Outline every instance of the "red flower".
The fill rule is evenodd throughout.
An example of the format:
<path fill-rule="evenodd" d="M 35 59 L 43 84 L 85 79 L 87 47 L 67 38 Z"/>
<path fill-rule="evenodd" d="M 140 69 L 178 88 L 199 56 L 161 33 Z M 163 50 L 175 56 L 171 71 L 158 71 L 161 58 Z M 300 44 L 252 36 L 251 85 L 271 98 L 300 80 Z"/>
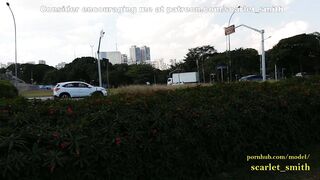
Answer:
<path fill-rule="evenodd" d="M 53 164 L 54 165 L 49 165 L 49 170 L 52 174 L 55 168 L 55 165 Z"/>
<path fill-rule="evenodd" d="M 120 137 L 116 137 L 115 142 L 116 145 L 120 145 L 121 143 L 121 138 Z"/>
<path fill-rule="evenodd" d="M 64 142 L 60 144 L 60 147 L 62 150 L 67 148 L 70 144 L 70 142 Z"/>
<path fill-rule="evenodd" d="M 60 137 L 60 133 L 56 132 L 53 132 L 52 135 L 54 138 L 55 139 L 59 139 Z"/>
<path fill-rule="evenodd" d="M 67 114 L 71 115 L 72 113 L 73 115 L 73 110 L 71 106 L 68 106 L 67 109 Z"/>
<path fill-rule="evenodd" d="M 51 115 L 55 114 L 55 109 L 53 108 L 51 108 L 47 111 L 50 111 L 48 112 L 50 116 Z"/>

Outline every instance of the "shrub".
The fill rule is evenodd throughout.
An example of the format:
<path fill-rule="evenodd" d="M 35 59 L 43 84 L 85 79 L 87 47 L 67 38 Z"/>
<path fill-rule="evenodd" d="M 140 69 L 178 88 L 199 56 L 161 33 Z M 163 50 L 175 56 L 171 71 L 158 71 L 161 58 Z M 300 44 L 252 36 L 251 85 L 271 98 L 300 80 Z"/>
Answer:
<path fill-rule="evenodd" d="M 247 83 L 227 84 L 205 87 L 198 87 L 168 91 L 150 92 L 145 96 L 128 94 L 121 94 L 104 98 L 92 98 L 76 101 L 27 101 L 22 98 L 2 102 L 7 109 L 0 122 L 0 172 L 3 179 L 210 179 L 216 174 L 227 170 L 233 167 L 240 167 L 244 165 L 246 156 L 254 154 L 276 154 L 300 152 L 302 148 L 320 142 L 320 85 L 316 80 L 311 83 Z"/>
<path fill-rule="evenodd" d="M 0 98 L 12 98 L 18 96 L 18 90 L 8 81 L 0 80 Z"/>

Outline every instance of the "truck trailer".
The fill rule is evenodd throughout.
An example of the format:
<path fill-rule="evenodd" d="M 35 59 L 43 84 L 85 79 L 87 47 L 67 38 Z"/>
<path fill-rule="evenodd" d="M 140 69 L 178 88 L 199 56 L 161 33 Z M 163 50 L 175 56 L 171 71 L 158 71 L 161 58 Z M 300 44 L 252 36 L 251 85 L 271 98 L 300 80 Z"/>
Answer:
<path fill-rule="evenodd" d="M 168 78 L 167 84 L 170 85 L 188 84 L 191 83 L 198 83 L 199 81 L 199 76 L 198 72 L 186 72 L 184 73 L 176 73 L 172 74 L 172 77 Z"/>

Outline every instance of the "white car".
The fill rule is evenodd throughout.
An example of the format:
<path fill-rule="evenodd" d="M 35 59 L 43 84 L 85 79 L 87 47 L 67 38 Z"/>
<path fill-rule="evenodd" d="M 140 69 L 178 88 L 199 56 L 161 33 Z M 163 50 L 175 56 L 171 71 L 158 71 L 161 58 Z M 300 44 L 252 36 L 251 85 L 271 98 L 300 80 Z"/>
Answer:
<path fill-rule="evenodd" d="M 107 95 L 107 91 L 105 88 L 101 87 L 96 87 L 91 85 L 84 82 L 77 81 L 74 81 L 70 82 L 66 82 L 58 83 L 53 89 L 53 93 L 54 97 L 64 98 L 83 97 L 90 96 L 95 94 L 98 95 L 105 96 Z"/>

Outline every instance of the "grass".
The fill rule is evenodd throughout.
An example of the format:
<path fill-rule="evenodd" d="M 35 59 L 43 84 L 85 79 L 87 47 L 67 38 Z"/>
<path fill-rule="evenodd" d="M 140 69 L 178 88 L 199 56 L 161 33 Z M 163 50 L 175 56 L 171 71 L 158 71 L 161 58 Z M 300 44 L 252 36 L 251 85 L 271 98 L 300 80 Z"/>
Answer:
<path fill-rule="evenodd" d="M 172 86 L 162 85 L 150 85 L 152 86 L 144 85 L 136 85 L 124 86 L 116 88 L 110 89 L 109 92 L 110 95 L 121 94 L 150 94 L 154 92 L 161 91 L 169 91 L 177 89 L 193 87 L 198 86 L 197 84 L 188 84 L 184 85 L 176 85 Z M 206 85 L 202 84 L 201 86 L 208 86 Z"/>
<path fill-rule="evenodd" d="M 31 90 L 27 91 L 24 91 L 20 92 L 20 95 L 27 98 L 38 97 L 45 97 L 52 96 L 53 94 L 52 90 Z"/>
<path fill-rule="evenodd" d="M 117 88 L 110 89 L 109 91 L 109 95 L 122 94 L 149 94 L 158 91 L 167 91 L 174 90 L 180 88 L 185 88 L 197 86 L 196 84 L 194 85 L 181 85 L 177 86 L 157 85 L 150 86 L 144 85 L 135 85 L 125 86 Z M 40 97 L 45 97 L 52 96 L 53 93 L 52 90 L 27 90 L 29 91 L 24 91 L 20 92 L 20 95 L 27 98 Z"/>

